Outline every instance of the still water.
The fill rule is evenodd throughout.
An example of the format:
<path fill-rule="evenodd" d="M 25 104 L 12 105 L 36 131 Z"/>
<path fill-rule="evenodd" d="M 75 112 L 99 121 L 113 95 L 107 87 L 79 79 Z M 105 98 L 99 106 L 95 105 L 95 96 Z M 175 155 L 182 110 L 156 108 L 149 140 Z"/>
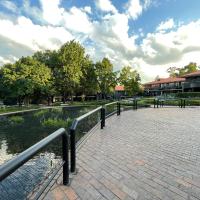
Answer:
<path fill-rule="evenodd" d="M 42 109 L 35 111 L 26 112 L 18 114 L 0 116 L 0 165 L 14 157 L 50 134 L 62 126 L 68 130 L 74 118 L 82 115 L 95 108 L 96 107 L 58 107 L 56 108 Z M 22 166 L 13 174 L 0 183 L 0 199 L 26 199 L 45 178 L 48 179 L 49 175 L 61 162 L 61 140 L 56 140 L 31 160 Z M 78 140 L 90 129 L 96 124 L 99 119 L 99 114 L 90 117 L 79 125 L 77 132 L 76 139 Z"/>

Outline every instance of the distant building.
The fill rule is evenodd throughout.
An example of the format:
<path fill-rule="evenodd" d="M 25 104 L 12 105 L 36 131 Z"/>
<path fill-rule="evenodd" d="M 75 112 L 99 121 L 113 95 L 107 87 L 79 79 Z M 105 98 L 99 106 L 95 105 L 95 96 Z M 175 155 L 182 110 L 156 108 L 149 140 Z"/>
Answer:
<path fill-rule="evenodd" d="M 172 78 L 171 77 L 167 78 L 161 78 L 155 81 L 149 82 L 144 84 L 144 90 L 145 94 L 150 96 L 154 96 L 172 93 L 185 92 L 200 92 L 200 70 L 198 70 L 198 71 L 184 75 L 185 76 Z"/>
<path fill-rule="evenodd" d="M 182 84 L 184 83 L 185 79 L 186 78 L 161 78 L 157 80 L 147 83 L 144 84 L 144 91 L 146 95 L 153 96 L 161 95 L 165 94 L 181 92 L 183 91 Z"/>
<path fill-rule="evenodd" d="M 115 98 L 117 99 L 121 99 L 121 97 L 125 95 L 125 91 L 124 86 L 120 85 L 116 85 L 118 86 L 115 86 Z"/>
<path fill-rule="evenodd" d="M 184 75 L 183 77 L 185 78 L 185 82 L 183 84 L 183 91 L 186 92 L 200 92 L 200 70 L 198 71 Z"/>

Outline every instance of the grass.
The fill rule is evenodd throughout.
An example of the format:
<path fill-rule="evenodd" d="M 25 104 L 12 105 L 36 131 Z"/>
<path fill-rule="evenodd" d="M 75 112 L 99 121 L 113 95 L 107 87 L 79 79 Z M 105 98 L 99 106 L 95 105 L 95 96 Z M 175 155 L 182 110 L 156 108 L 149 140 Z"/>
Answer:
<path fill-rule="evenodd" d="M 0 114 L 12 112 L 22 111 L 27 110 L 36 109 L 41 107 L 37 105 L 31 105 L 29 106 L 21 106 L 23 107 L 15 106 L 1 106 L 0 109 Z"/>

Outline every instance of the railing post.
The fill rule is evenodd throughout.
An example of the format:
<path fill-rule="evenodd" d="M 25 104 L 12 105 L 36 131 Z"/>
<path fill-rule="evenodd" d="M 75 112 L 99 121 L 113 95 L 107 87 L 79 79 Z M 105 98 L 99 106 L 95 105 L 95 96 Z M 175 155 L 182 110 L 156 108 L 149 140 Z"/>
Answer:
<path fill-rule="evenodd" d="M 104 126 L 105 128 L 105 108 L 101 108 L 101 128 L 102 130 Z"/>
<path fill-rule="evenodd" d="M 137 103 L 137 100 L 135 100 L 135 107 L 136 111 L 138 107 Z"/>
<path fill-rule="evenodd" d="M 182 98 L 180 104 L 181 104 L 180 107 L 182 108 L 183 107 Z"/>
<path fill-rule="evenodd" d="M 71 129 L 70 130 L 70 146 L 71 150 L 70 152 L 71 164 L 70 162 L 71 166 L 71 169 L 70 169 L 72 173 L 75 173 L 76 171 L 76 145 L 75 134 L 75 130 Z"/>
<path fill-rule="evenodd" d="M 184 109 L 186 104 L 185 98 L 183 101 L 184 105 L 183 103 Z"/>
<path fill-rule="evenodd" d="M 154 109 L 156 106 L 156 99 L 154 99 Z"/>
<path fill-rule="evenodd" d="M 157 109 L 159 106 L 159 100 L 157 100 Z"/>
<path fill-rule="evenodd" d="M 121 111 L 120 108 L 120 104 L 121 103 L 117 102 L 117 115 L 119 116 Z"/>
<path fill-rule="evenodd" d="M 63 165 L 63 185 L 68 185 L 69 183 L 69 161 L 68 148 L 69 150 L 68 145 L 69 145 L 68 136 L 66 132 L 62 135 L 62 155 L 64 164 Z"/>

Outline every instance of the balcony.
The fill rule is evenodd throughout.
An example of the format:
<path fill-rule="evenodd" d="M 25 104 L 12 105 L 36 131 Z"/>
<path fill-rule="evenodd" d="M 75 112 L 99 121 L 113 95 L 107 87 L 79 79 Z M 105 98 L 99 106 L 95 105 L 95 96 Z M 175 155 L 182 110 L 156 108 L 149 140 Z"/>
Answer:
<path fill-rule="evenodd" d="M 195 88 L 200 88 L 200 81 L 197 81 L 193 82 L 187 82 L 183 83 L 183 87 L 184 89 Z"/>

